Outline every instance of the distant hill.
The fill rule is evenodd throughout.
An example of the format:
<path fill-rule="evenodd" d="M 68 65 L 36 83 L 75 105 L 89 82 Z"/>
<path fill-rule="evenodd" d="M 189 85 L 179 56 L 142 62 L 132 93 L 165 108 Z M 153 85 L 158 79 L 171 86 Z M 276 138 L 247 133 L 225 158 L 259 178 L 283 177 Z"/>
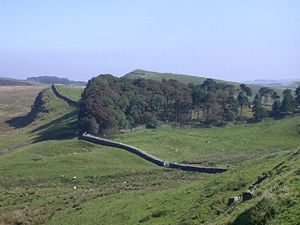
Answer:
<path fill-rule="evenodd" d="M 245 81 L 246 84 L 251 84 L 263 86 L 272 88 L 276 88 L 287 89 L 285 88 L 296 89 L 299 85 L 300 87 L 300 81 L 299 79 L 287 80 L 282 79 L 280 80 L 259 80 L 249 81 Z"/>
<path fill-rule="evenodd" d="M 82 86 L 86 85 L 86 82 L 82 81 L 76 81 L 70 80 L 66 78 L 62 78 L 54 76 L 39 76 L 37 77 L 31 77 L 27 78 L 27 81 L 40 83 L 47 84 L 60 84 L 69 85 Z"/>
<path fill-rule="evenodd" d="M 163 79 L 169 80 L 170 79 L 174 79 L 186 84 L 192 83 L 197 84 L 201 84 L 207 79 L 206 77 L 202 77 L 190 75 L 181 74 L 169 73 L 162 73 L 149 71 L 138 69 L 137 69 L 123 76 L 132 79 L 143 78 L 147 79 L 151 79 L 155 80 L 160 81 Z M 238 83 L 234 82 L 227 81 L 221 80 L 216 80 L 216 81 L 224 83 L 227 83 L 235 85 L 239 85 Z"/>
<path fill-rule="evenodd" d="M 167 73 L 162 73 L 149 71 L 138 69 L 137 69 L 123 76 L 132 79 L 136 79 L 140 78 L 151 79 L 155 80 L 160 81 L 163 79 L 169 80 L 170 79 L 174 79 L 180 82 L 187 84 L 191 83 L 196 84 L 201 84 L 208 78 L 206 77 L 202 77 L 190 75 L 181 74 Z M 246 86 L 249 86 L 252 90 L 254 95 L 257 93 L 262 86 L 260 85 L 249 84 Z M 241 84 L 240 83 L 222 80 L 215 79 L 217 82 L 229 84 L 233 85 L 237 87 Z"/>
<path fill-rule="evenodd" d="M 27 81 L 14 79 L 10 78 L 0 77 L 0 86 L 30 86 L 34 85 L 32 83 Z"/>

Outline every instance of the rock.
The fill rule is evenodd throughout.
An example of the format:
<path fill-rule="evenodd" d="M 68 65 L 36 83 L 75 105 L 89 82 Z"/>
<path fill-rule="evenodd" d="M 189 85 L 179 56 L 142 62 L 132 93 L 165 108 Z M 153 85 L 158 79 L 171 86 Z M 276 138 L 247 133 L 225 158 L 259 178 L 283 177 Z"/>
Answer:
<path fill-rule="evenodd" d="M 246 201 L 251 199 L 253 196 L 253 191 L 251 190 L 247 190 L 247 191 L 242 193 L 242 201 Z"/>
<path fill-rule="evenodd" d="M 234 196 L 236 197 L 232 197 L 228 199 L 228 201 L 227 205 L 229 206 L 235 204 L 239 201 L 241 197 L 239 196 Z"/>

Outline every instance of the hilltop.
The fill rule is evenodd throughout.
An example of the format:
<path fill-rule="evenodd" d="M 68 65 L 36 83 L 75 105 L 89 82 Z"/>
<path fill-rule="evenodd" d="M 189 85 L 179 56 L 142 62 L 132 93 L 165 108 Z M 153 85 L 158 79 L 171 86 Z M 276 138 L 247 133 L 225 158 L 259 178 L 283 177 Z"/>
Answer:
<path fill-rule="evenodd" d="M 173 79 L 185 84 L 187 84 L 192 83 L 196 85 L 201 84 L 207 79 L 210 77 L 203 77 L 191 75 L 184 74 L 168 73 L 163 73 L 144 70 L 140 69 L 136 69 L 129 73 L 124 75 L 123 77 L 126 77 L 130 79 L 136 79 L 141 78 L 154 80 L 159 81 L 166 79 L 166 80 Z M 225 80 L 213 79 L 217 82 L 221 83 L 235 85 L 233 86 L 237 87 L 241 84 L 237 82 L 227 81 Z M 262 86 L 260 85 L 252 84 L 247 85 L 253 90 L 254 96 L 259 90 Z M 279 94 L 282 91 L 277 90 Z"/>
<path fill-rule="evenodd" d="M 12 79 L 13 78 L 0 77 L 0 86 L 30 86 L 34 85 L 30 82 L 24 80 Z"/>
<path fill-rule="evenodd" d="M 86 82 L 82 81 L 78 81 L 70 80 L 66 78 L 62 78 L 54 76 L 40 76 L 36 77 L 29 77 L 25 80 L 20 79 L 16 79 L 5 77 L 0 77 L 0 86 L 36 86 L 40 85 L 57 84 L 61 84 L 71 86 L 85 86 L 86 84 Z"/>
<path fill-rule="evenodd" d="M 137 69 L 123 76 L 132 79 L 136 79 L 140 78 L 149 79 L 160 81 L 163 79 L 169 80 L 170 79 L 174 79 L 185 84 L 193 83 L 196 84 L 201 84 L 209 77 L 204 77 L 189 75 L 184 74 L 168 73 L 164 73 L 149 71 L 144 70 L 140 69 Z M 230 84 L 237 85 L 239 84 L 235 82 L 220 80 L 218 80 L 214 79 L 218 82 L 219 82 Z"/>
<path fill-rule="evenodd" d="M 76 81 L 70 80 L 66 78 L 62 78 L 54 76 L 39 76 L 37 77 L 31 77 L 27 78 L 27 81 L 40 83 L 47 84 L 62 84 L 67 85 L 82 86 L 86 85 L 86 82 L 82 81 Z"/>

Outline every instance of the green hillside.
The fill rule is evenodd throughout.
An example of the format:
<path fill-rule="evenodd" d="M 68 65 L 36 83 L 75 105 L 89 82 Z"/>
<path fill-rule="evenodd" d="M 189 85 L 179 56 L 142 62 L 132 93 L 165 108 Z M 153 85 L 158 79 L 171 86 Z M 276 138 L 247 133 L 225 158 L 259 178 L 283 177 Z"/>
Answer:
<path fill-rule="evenodd" d="M 111 137 L 115 140 L 137 146 L 164 159 L 208 165 L 222 165 L 230 167 L 228 172 L 216 175 L 187 172 L 159 167 L 125 151 L 93 144 L 77 139 L 77 108 L 71 106 L 55 96 L 49 87 L 40 94 L 38 109 L 32 121 L 25 126 L 0 135 L 0 149 L 6 148 L 11 149 L 0 156 L 0 224 L 123 224 L 236 224 L 295 224 L 299 221 L 300 199 L 300 162 L 299 115 L 281 120 L 272 120 L 246 125 L 229 125 L 225 128 L 173 129 L 165 128 L 150 130 L 140 130 Z M 228 198 L 239 195 L 264 174 L 269 176 L 255 188 L 254 197 L 246 202 L 241 202 L 231 208 L 227 206 Z M 9 148 L 14 145 L 23 143 L 33 139 L 37 141 L 24 147 Z"/>
<path fill-rule="evenodd" d="M 183 74 L 167 73 L 162 73 L 149 71 L 138 69 L 137 69 L 123 76 L 132 79 L 144 78 L 145 79 L 151 79 L 155 80 L 160 81 L 163 79 L 169 80 L 170 79 L 174 79 L 186 84 L 192 83 L 195 84 L 202 84 L 208 77 L 203 77 L 188 75 Z M 240 83 L 234 82 L 229 81 L 219 80 L 216 79 L 217 82 L 229 84 L 233 85 L 237 87 L 241 84 Z M 248 85 L 252 90 L 255 96 L 256 92 L 257 93 L 261 86 L 255 85 L 250 85 L 252 84 Z M 275 90 L 279 93 L 283 92 L 281 91 L 283 90 L 277 89 Z"/>
<path fill-rule="evenodd" d="M 78 101 L 81 99 L 81 95 L 85 87 L 83 86 L 72 86 L 60 85 L 56 85 L 56 86 L 61 94 L 73 100 Z"/>

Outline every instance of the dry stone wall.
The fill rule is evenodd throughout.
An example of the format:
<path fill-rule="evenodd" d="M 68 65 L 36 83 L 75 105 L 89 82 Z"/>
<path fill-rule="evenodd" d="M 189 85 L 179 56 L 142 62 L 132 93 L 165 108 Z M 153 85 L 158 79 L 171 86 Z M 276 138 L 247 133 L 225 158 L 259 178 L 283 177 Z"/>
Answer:
<path fill-rule="evenodd" d="M 57 87 L 56 87 L 53 83 L 51 87 L 55 95 L 59 98 L 60 98 L 65 101 L 70 105 L 77 107 L 80 105 L 79 103 L 63 95 L 58 91 Z"/>
<path fill-rule="evenodd" d="M 181 169 L 181 170 L 198 172 L 207 173 L 218 173 L 228 171 L 225 168 L 209 167 L 196 166 L 192 165 L 168 162 L 163 160 L 148 153 L 138 148 L 125 144 L 98 137 L 88 134 L 84 133 L 83 135 L 82 133 L 81 139 L 94 143 L 126 150 L 141 157 L 146 160 L 151 162 L 159 166 L 167 167 L 177 169 Z"/>

